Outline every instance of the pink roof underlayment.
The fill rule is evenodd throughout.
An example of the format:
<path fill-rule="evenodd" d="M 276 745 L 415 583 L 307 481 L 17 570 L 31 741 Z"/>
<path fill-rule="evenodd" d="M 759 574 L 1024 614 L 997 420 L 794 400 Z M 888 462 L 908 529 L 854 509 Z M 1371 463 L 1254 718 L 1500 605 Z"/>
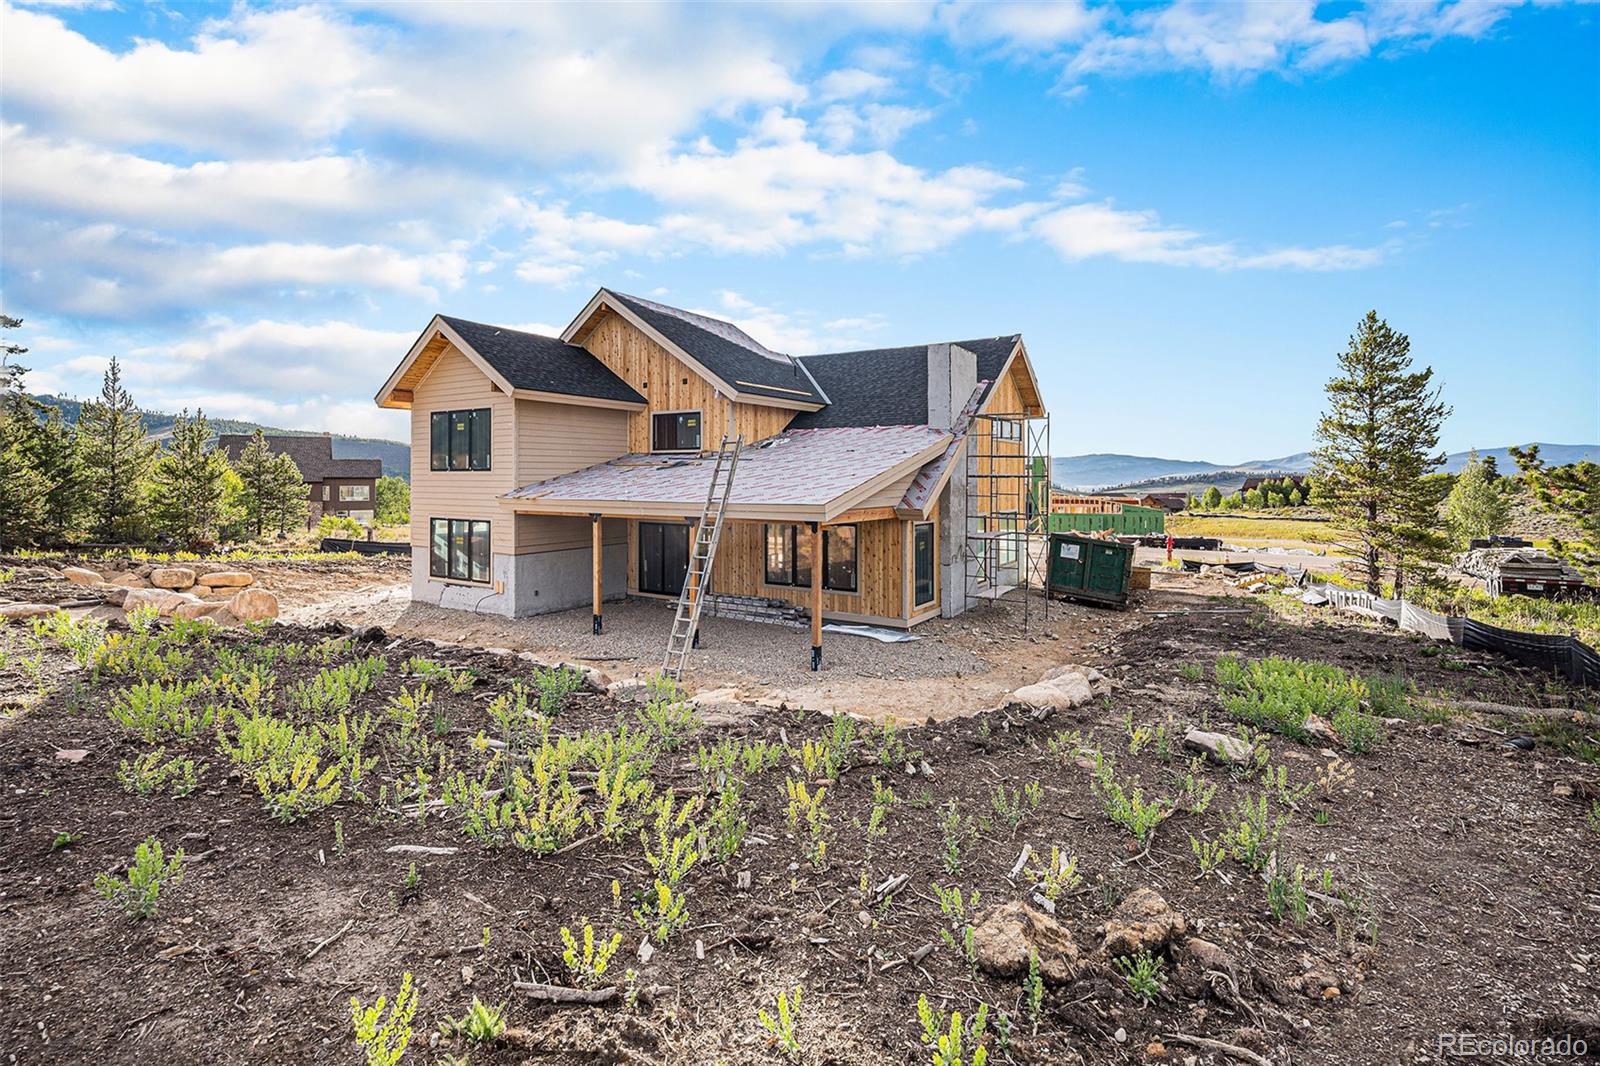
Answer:
<path fill-rule="evenodd" d="M 788 518 L 829 521 L 879 489 L 944 453 L 952 434 L 924 425 L 793 430 L 742 448 L 727 510 L 728 518 Z M 617 459 L 516 489 L 500 498 L 519 512 L 565 514 L 599 512 L 698 517 L 706 500 L 714 459 L 666 454 L 630 454 Z"/>
<path fill-rule="evenodd" d="M 972 420 L 991 383 L 981 379 L 956 422 L 954 432 L 942 453 L 920 470 L 907 489 L 897 509 L 904 511 L 915 511 L 926 516 L 934 499 L 942 488 L 960 451 Z"/>

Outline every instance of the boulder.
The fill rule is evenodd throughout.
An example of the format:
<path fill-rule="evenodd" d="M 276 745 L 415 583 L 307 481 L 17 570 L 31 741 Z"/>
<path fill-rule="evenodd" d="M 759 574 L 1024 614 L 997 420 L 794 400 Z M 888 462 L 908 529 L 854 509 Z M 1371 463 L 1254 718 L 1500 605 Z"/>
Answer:
<path fill-rule="evenodd" d="M 151 570 L 148 583 L 157 588 L 180 590 L 191 588 L 196 583 L 196 574 L 193 569 L 186 567 L 163 567 Z"/>
<path fill-rule="evenodd" d="M 253 584 L 254 579 L 251 574 L 241 571 L 218 571 L 199 575 L 197 579 L 198 584 L 215 588 L 224 588 L 243 587 Z"/>
<path fill-rule="evenodd" d="M 226 605 L 201 601 L 194 603 L 180 603 L 173 612 L 173 617 L 191 620 L 202 619 L 213 619 L 216 614 L 226 610 Z"/>
<path fill-rule="evenodd" d="M 1172 908 L 1153 888 L 1139 888 L 1128 894 L 1118 906 L 1105 927 L 1103 949 L 1108 956 L 1131 956 L 1143 951 L 1154 953 L 1166 947 L 1173 938 L 1186 932 L 1185 916 Z"/>
<path fill-rule="evenodd" d="M 131 590 L 125 586 L 102 582 L 92 587 L 96 592 L 100 593 L 106 603 L 120 608 L 124 600 Z"/>
<path fill-rule="evenodd" d="M 1184 738 L 1184 744 L 1191 749 L 1204 752 L 1217 762 L 1226 763 L 1237 763 L 1248 762 L 1251 758 L 1254 750 L 1253 745 L 1239 738 L 1225 734 L 1204 731 L 1190 728 Z"/>
<path fill-rule="evenodd" d="M 1303 726 L 1306 732 L 1324 744 L 1337 746 L 1342 743 L 1339 735 L 1328 720 L 1316 714 L 1310 714 L 1307 718 Z"/>
<path fill-rule="evenodd" d="M 270 620 L 277 616 L 279 608 L 277 598 L 271 592 L 256 588 L 243 588 L 227 602 L 227 610 L 237 618 L 243 621 L 253 621 Z"/>
<path fill-rule="evenodd" d="M 1068 928 L 1053 917 L 1014 901 L 1001 905 L 992 906 L 981 915 L 973 930 L 973 953 L 978 967 L 995 976 L 1015 977 L 1028 973 L 1030 952 L 1037 954 L 1041 976 L 1050 983 L 1065 984 L 1077 977 L 1079 955 L 1077 946 Z"/>
<path fill-rule="evenodd" d="M 62 576 L 67 580 L 73 583 L 87 585 L 102 582 L 102 576 L 96 571 L 80 567 L 66 567 L 61 572 Z"/>
<path fill-rule="evenodd" d="M 125 572 L 107 574 L 106 579 L 107 583 L 133 588 L 144 588 L 149 587 L 149 583 L 142 577 L 135 573 Z"/>
<path fill-rule="evenodd" d="M 0 604 L 0 618 L 11 620 L 21 620 L 53 615 L 60 609 L 54 605 L 31 603 Z"/>
<path fill-rule="evenodd" d="M 1060 677 L 1018 688 L 1011 697 L 1014 702 L 1037 709 L 1069 710 L 1088 702 L 1093 698 L 1093 691 L 1088 680 L 1080 674 L 1067 674 Z"/>
<path fill-rule="evenodd" d="M 160 617 L 170 617 L 180 605 L 187 603 L 200 603 L 199 598 L 189 593 L 172 591 L 168 589 L 153 588 L 149 589 L 130 589 L 121 604 L 124 611 L 129 612 L 142 607 L 154 607 Z"/>
<path fill-rule="evenodd" d="M 630 701 L 642 699 L 647 694 L 648 686 L 646 682 L 637 678 L 626 678 L 611 682 L 607 689 L 607 694 L 613 698 Z"/>
<path fill-rule="evenodd" d="M 690 701 L 703 725 L 710 728 L 725 728 L 745 725 L 757 716 L 759 712 L 757 708 L 742 701 L 736 688 L 729 687 L 702 691 L 690 697 Z"/>
<path fill-rule="evenodd" d="M 1231 955 L 1225 950 L 1213 942 L 1197 937 L 1189 937 L 1182 943 L 1183 953 L 1203 971 L 1218 971 L 1228 975 L 1237 981 L 1237 967 Z"/>

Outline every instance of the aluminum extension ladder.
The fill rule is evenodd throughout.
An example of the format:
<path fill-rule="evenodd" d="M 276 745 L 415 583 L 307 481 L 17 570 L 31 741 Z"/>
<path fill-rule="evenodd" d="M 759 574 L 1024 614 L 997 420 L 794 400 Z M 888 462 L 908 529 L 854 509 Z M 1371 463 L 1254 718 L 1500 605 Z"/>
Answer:
<path fill-rule="evenodd" d="M 688 656 L 694 645 L 706 593 L 706 578 L 711 572 L 723 527 L 725 511 L 732 487 L 743 438 L 724 436 L 716 454 L 704 508 L 690 548 L 688 567 L 678 601 L 663 663 L 663 675 L 675 681 L 681 681 Z"/>

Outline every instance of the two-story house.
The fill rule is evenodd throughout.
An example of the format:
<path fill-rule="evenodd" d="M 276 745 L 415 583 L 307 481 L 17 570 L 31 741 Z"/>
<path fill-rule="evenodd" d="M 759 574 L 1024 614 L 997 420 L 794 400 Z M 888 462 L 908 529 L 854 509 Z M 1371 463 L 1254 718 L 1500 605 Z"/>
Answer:
<path fill-rule="evenodd" d="M 374 524 L 376 481 L 382 474 L 382 461 L 375 458 L 334 458 L 331 433 L 266 435 L 265 440 L 272 453 L 289 455 L 295 462 L 307 487 L 307 529 L 315 528 L 323 516 L 350 517 L 366 527 Z M 218 446 L 232 463 L 237 462 L 252 438 L 245 434 L 223 434 L 218 437 Z"/>
<path fill-rule="evenodd" d="M 820 619 L 909 627 L 1010 587 L 1017 581 L 1017 543 L 1037 493 L 1026 471 L 1026 422 L 1044 417 L 1040 391 L 1020 335 L 798 357 L 768 350 L 731 323 L 601 288 L 557 338 L 435 315 L 376 396 L 380 406 L 412 410 L 413 598 L 418 602 L 521 617 L 591 604 L 599 631 L 603 601 L 626 596 L 677 597 L 684 583 L 693 531 L 706 503 L 715 453 L 725 436 L 744 441 L 708 586 L 717 596 L 760 597 L 795 604 Z"/>

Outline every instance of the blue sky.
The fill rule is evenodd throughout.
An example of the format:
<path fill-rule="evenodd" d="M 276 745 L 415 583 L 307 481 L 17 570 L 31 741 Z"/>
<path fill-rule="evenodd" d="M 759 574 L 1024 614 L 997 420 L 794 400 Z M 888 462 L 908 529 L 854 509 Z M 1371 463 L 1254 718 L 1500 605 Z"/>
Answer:
<path fill-rule="evenodd" d="M 1132 5 L 815 4 L 575 7 L 366 2 L 341 5 L 7 4 L 0 8 L 4 126 L 0 273 L 5 313 L 24 318 L 32 388 L 88 395 L 115 353 L 139 402 L 302 428 L 403 437 L 404 416 L 375 409 L 370 397 L 434 311 L 555 333 L 601 284 L 735 320 L 770 347 L 801 353 L 1022 332 L 1044 384 L 1057 455 L 1104 450 L 1234 462 L 1306 449 L 1336 352 L 1369 306 L 1408 334 L 1456 409 L 1442 442 L 1450 451 L 1534 440 L 1600 442 L 1600 32 L 1593 7 L 1514 3 Z"/>

